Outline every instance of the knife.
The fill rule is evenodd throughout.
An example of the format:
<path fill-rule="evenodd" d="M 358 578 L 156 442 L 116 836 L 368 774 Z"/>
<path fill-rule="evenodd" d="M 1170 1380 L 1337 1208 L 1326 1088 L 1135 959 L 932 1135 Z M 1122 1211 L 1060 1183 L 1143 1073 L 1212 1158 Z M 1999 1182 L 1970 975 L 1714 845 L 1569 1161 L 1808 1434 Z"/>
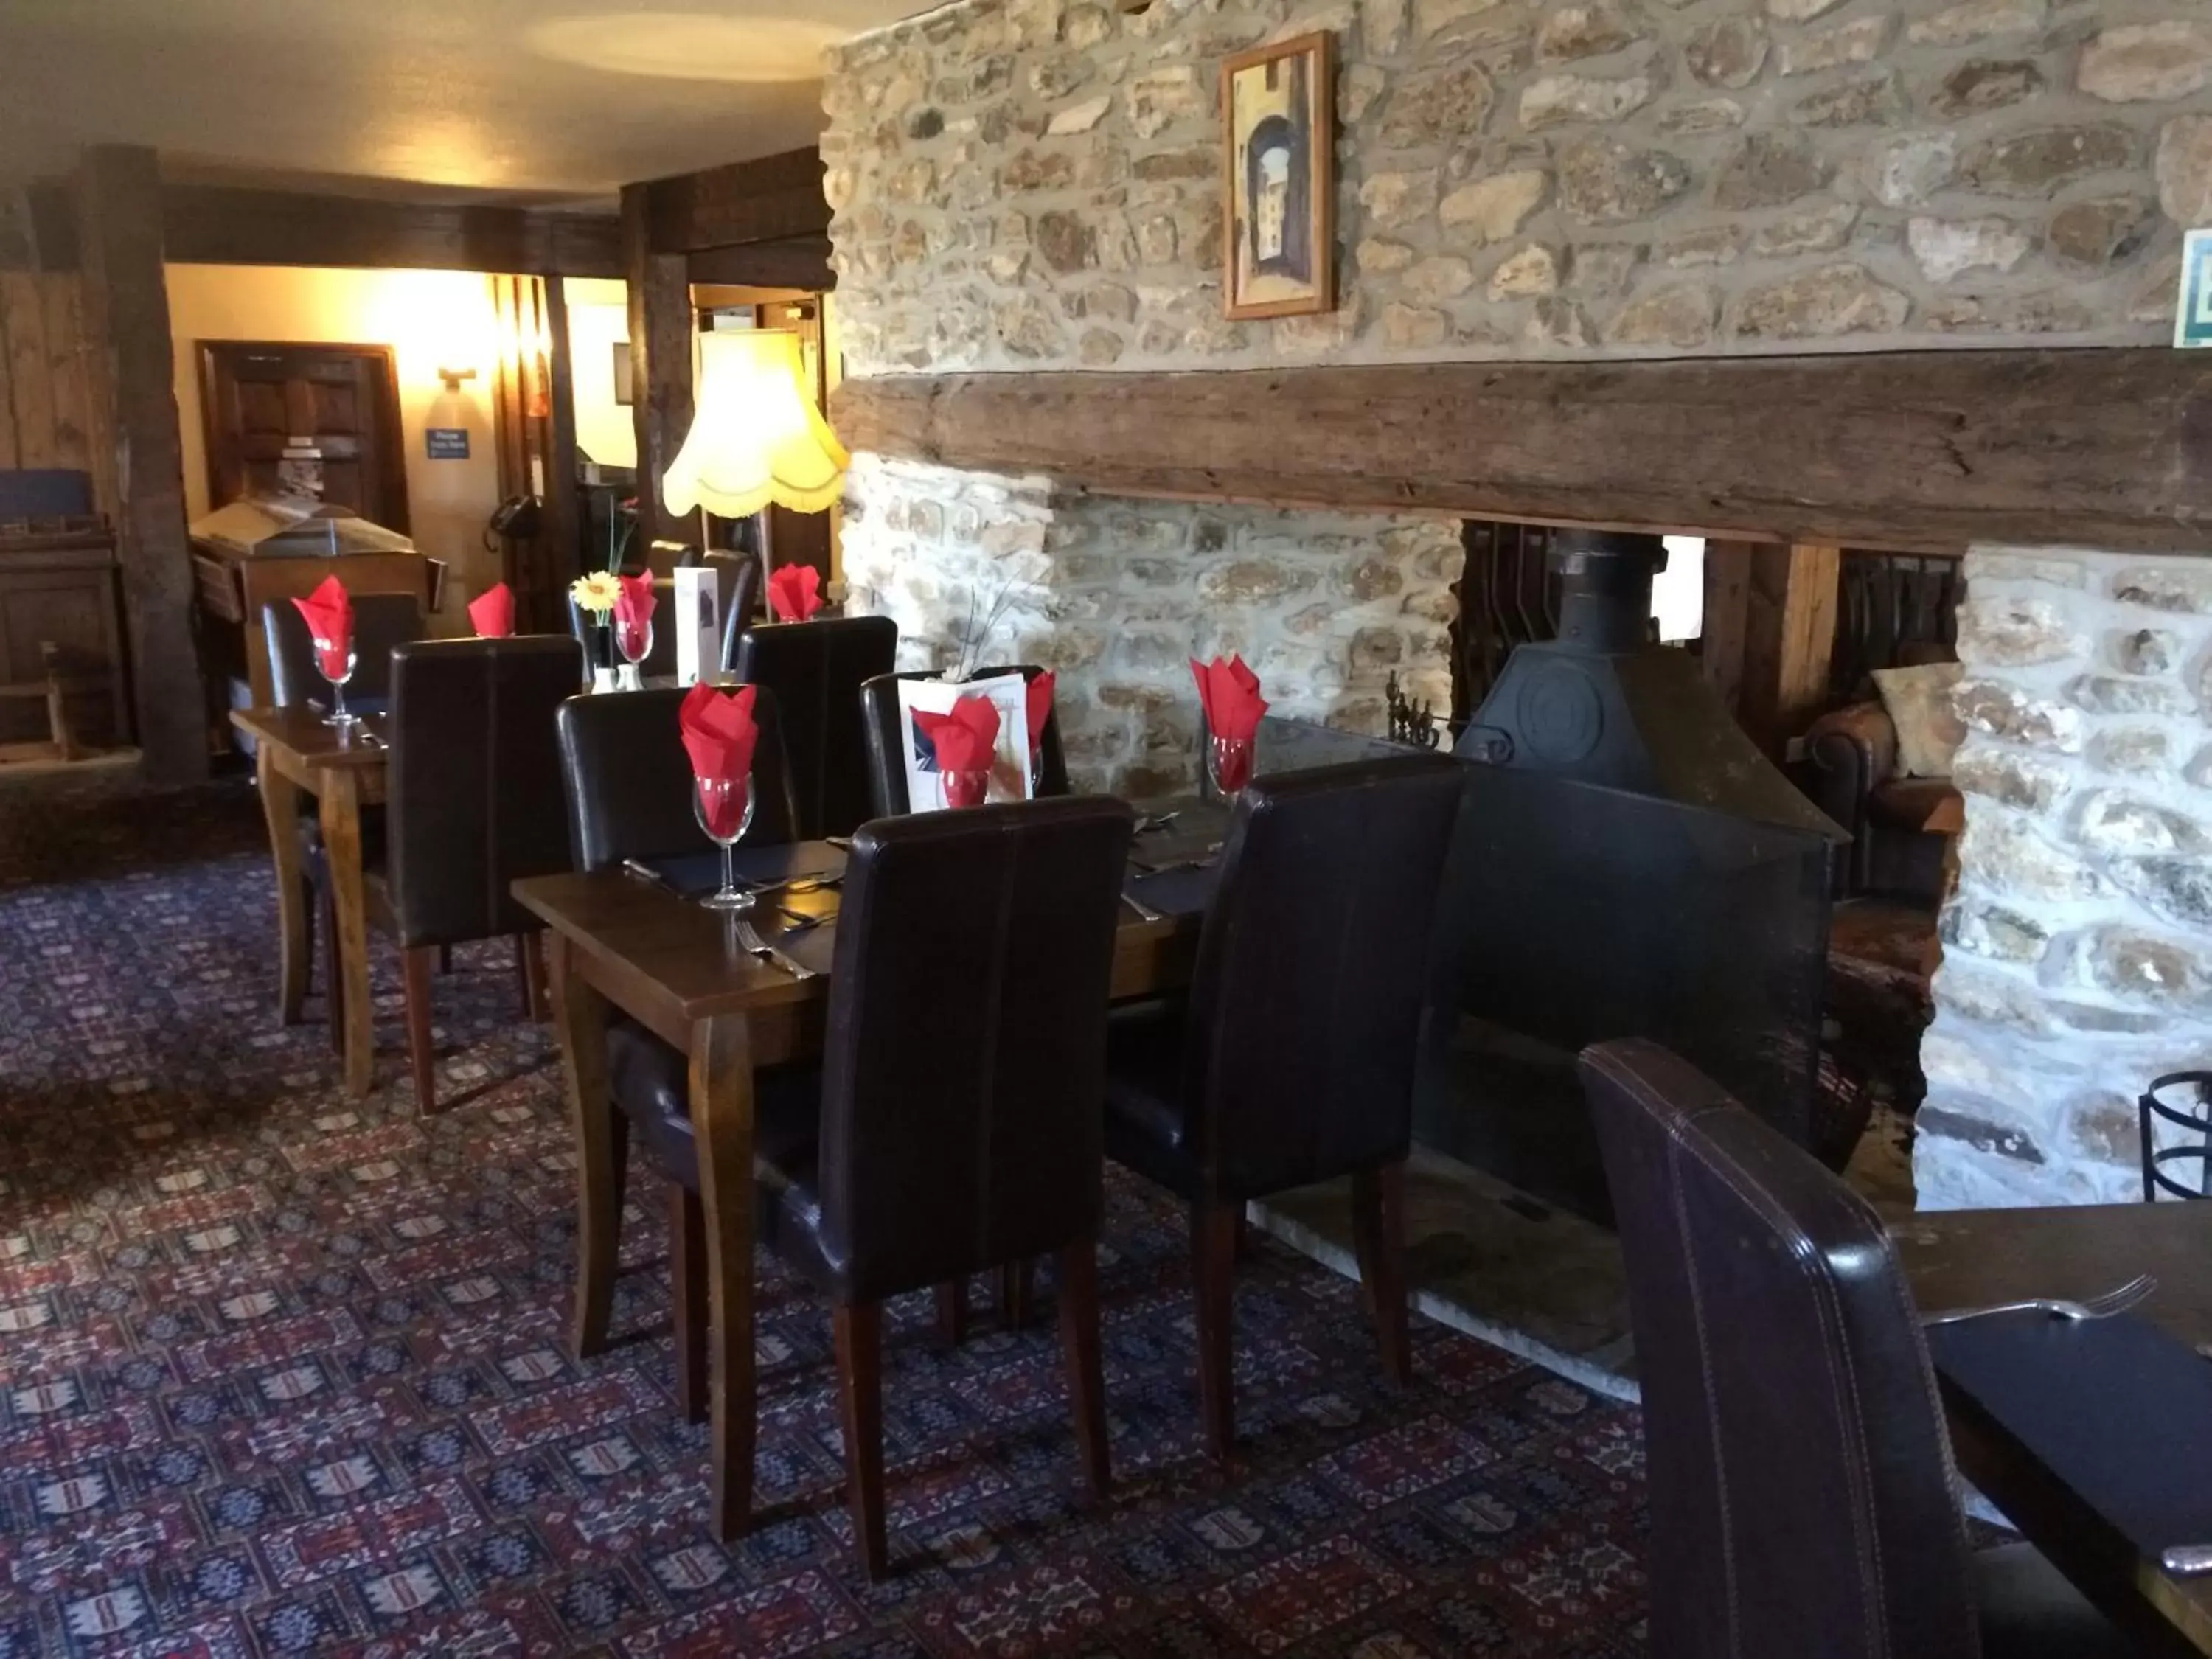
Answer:
<path fill-rule="evenodd" d="M 2167 1574 L 2179 1577 L 2191 1577 L 2212 1572 L 2212 1545 L 2197 1544 L 2169 1547 L 2160 1553 L 2160 1565 Z"/>

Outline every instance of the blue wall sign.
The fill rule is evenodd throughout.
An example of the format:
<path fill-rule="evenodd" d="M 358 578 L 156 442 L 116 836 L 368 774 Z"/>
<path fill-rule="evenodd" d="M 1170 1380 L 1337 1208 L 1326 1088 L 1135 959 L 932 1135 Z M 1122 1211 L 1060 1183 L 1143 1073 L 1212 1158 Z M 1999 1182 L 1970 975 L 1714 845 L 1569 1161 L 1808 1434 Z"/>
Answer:
<path fill-rule="evenodd" d="M 466 428 L 428 428 L 425 434 L 428 459 L 467 459 L 470 456 L 470 434 Z"/>

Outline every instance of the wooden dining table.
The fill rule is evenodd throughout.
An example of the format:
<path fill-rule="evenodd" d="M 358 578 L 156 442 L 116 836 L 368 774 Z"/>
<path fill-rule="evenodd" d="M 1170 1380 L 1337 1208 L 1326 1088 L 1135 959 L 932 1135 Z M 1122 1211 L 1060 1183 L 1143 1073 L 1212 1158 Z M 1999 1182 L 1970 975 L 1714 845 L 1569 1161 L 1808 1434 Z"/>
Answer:
<path fill-rule="evenodd" d="M 336 933 L 334 985 L 345 1091 L 355 1098 L 367 1096 L 374 1082 L 374 1021 L 369 985 L 368 934 L 362 855 L 362 809 L 386 799 L 390 746 L 388 717 L 381 712 L 363 714 L 353 726 L 332 727 L 317 705 L 234 710 L 231 724 L 255 744 L 258 781 L 276 867 L 280 939 L 280 1013 L 287 1024 L 299 1021 L 310 976 L 309 919 L 299 830 L 302 794 L 315 798 L 331 886 Z"/>
<path fill-rule="evenodd" d="M 2192 1348 L 2212 1341 L 2212 1202 L 2165 1203 L 1925 1212 L 1892 1225 L 1891 1234 L 1917 1305 L 1924 1313 L 2034 1297 L 2087 1298 L 2148 1273 L 2157 1287 L 2132 1313 Z M 2142 1551 L 2039 1455 L 1946 1382 L 1942 1385 L 1955 1457 L 1961 1473 L 2087 1597 L 2151 1654 L 2212 1654 L 2212 1577 L 2177 1579 Z M 2212 1422 L 2141 1425 L 2144 1435 L 2212 1433 Z"/>
<path fill-rule="evenodd" d="M 609 1336 L 621 1208 L 617 1141 L 622 1131 L 609 1086 L 605 1034 L 611 1014 L 623 1012 L 687 1057 L 690 1119 L 696 1139 L 707 1258 L 713 1499 L 714 1526 L 726 1540 L 744 1529 L 751 1513 L 756 1427 L 752 1283 L 754 1070 L 821 1054 L 831 974 L 801 978 L 748 953 L 726 916 L 634 874 L 611 870 L 527 878 L 514 884 L 515 899 L 545 924 L 568 1105 L 576 1132 L 580 1212 L 573 1339 L 580 1358 L 602 1352 Z M 1126 905 L 1116 938 L 1111 995 L 1118 1000 L 1155 995 L 1188 984 L 1201 921 L 1198 915 L 1147 916 Z M 825 867 L 843 856 L 828 843 L 805 843 L 791 860 L 794 870 Z M 811 959 L 828 963 L 825 936 L 809 948 Z M 775 942 L 764 906 L 761 930 Z"/>

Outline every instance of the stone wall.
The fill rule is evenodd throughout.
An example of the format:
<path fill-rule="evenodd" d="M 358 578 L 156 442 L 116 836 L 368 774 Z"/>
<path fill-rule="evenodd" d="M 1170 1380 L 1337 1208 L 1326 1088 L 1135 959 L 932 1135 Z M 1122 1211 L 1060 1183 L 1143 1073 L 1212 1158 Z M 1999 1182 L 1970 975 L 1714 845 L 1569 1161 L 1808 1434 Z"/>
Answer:
<path fill-rule="evenodd" d="M 1956 760 L 1955 781 L 1968 797 L 1960 885 L 1942 921 L 1946 959 L 1936 981 L 1936 1018 L 1923 1046 L 1929 1092 L 1920 1113 L 1913 1170 L 1923 1207 L 2130 1200 L 2140 1195 L 2135 1096 L 2160 1072 L 2212 1066 L 2212 560 L 2160 560 L 2053 550 L 1980 550 L 1969 557 L 1959 647 L 1967 671 L 1956 702 L 1970 733 Z"/>
<path fill-rule="evenodd" d="M 2212 222 L 2212 17 L 2198 0 L 1159 0 L 1130 15 L 1110 0 L 963 0 L 832 52 L 824 140 L 850 371 L 1154 366 L 1778 351 L 2035 343 L 2155 343 L 2169 334 L 2181 224 Z M 1320 27 L 1340 42 L 1339 234 L 1342 307 L 1332 316 L 1231 324 L 1221 318 L 1218 61 L 1239 48 Z"/>
<path fill-rule="evenodd" d="M 850 478 L 843 539 L 845 577 L 854 608 L 897 618 L 908 668 L 951 668 L 967 644 L 969 665 L 1030 660 L 1055 669 L 1058 714 L 1078 787 L 1149 795 L 1185 787 L 1194 781 L 1198 707 L 1186 659 L 1238 651 L 1254 666 L 1276 711 L 1372 732 L 1383 730 L 1383 686 L 1395 668 L 1413 696 L 1449 708 L 1446 628 L 1462 555 L 1455 521 L 1370 514 L 1344 515 L 1106 499 L 1054 489 L 1046 480 L 996 477 L 860 455 Z M 1003 597 L 1008 601 L 988 639 L 978 637 Z"/>

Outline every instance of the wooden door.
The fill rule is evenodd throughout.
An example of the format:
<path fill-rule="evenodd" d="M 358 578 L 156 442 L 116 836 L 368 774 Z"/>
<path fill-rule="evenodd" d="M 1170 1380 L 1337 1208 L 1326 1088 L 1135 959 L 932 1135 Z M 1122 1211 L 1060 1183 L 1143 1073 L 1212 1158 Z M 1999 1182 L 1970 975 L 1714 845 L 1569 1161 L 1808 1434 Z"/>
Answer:
<path fill-rule="evenodd" d="M 403 438 L 391 347 L 246 342 L 202 342 L 199 354 L 210 504 L 216 507 L 248 495 L 312 495 L 401 533 L 409 531 Z"/>

